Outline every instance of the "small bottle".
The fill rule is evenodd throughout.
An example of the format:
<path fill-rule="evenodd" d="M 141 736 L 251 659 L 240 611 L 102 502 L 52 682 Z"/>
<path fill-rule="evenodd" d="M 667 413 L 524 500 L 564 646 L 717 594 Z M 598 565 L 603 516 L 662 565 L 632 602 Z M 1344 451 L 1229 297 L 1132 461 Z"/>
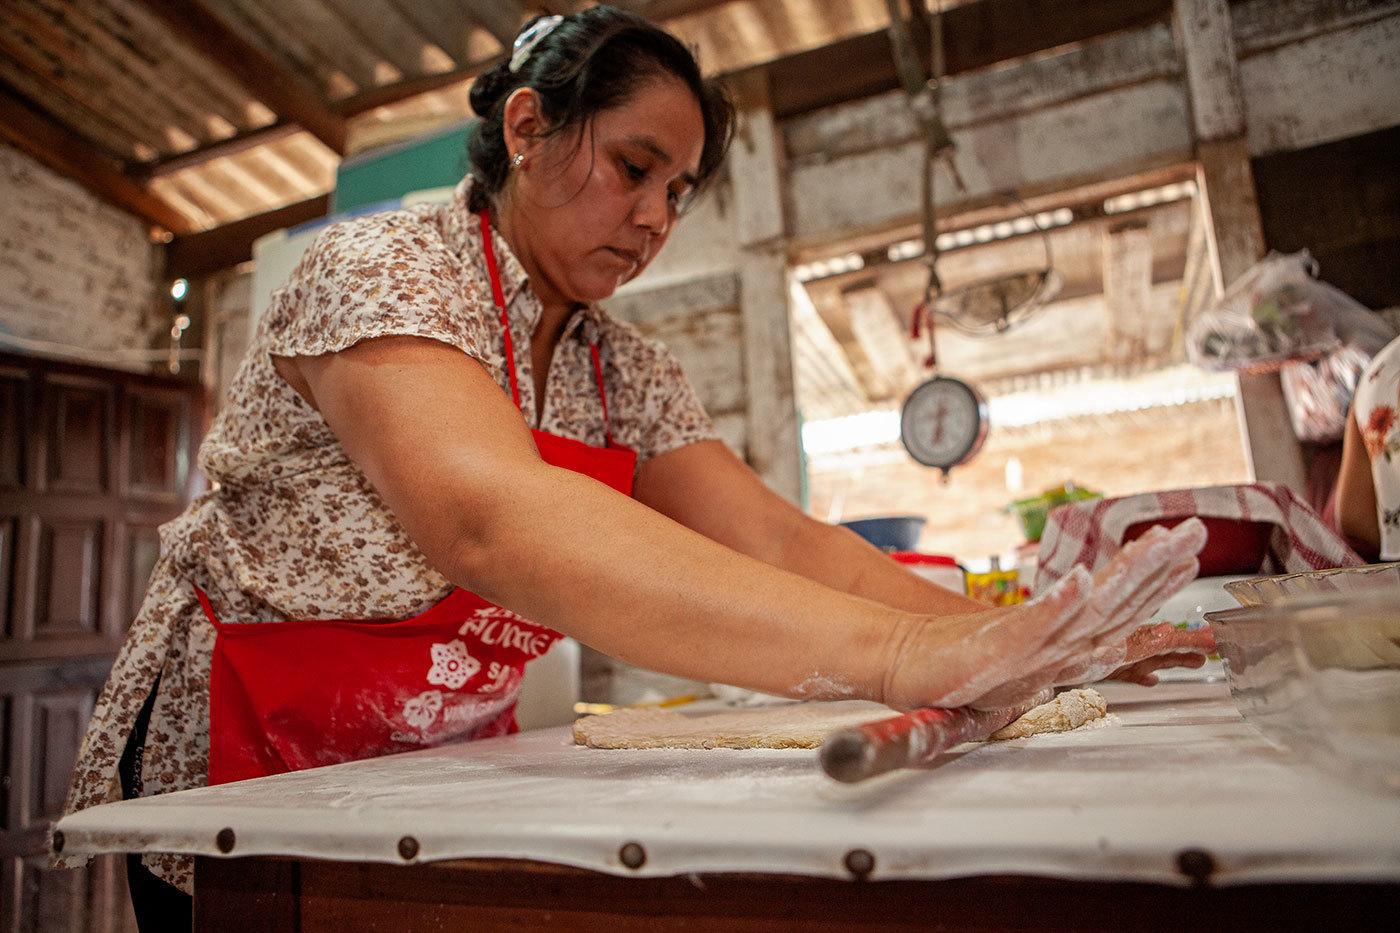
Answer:
<path fill-rule="evenodd" d="M 972 598 L 998 606 L 1016 605 L 1022 601 L 1022 596 L 1017 569 L 1001 570 L 1000 555 L 990 555 L 989 560 L 990 569 L 985 573 L 967 573 L 967 594 Z"/>

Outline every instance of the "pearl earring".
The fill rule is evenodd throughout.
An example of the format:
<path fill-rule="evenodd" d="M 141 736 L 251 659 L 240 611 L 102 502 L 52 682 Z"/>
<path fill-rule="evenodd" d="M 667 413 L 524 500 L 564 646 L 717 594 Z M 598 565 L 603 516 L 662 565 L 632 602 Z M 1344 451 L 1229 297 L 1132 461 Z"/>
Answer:
<path fill-rule="evenodd" d="M 512 158 L 510 162 L 510 167 L 514 169 L 519 168 L 524 164 L 525 156 L 523 153 L 517 153 Z"/>

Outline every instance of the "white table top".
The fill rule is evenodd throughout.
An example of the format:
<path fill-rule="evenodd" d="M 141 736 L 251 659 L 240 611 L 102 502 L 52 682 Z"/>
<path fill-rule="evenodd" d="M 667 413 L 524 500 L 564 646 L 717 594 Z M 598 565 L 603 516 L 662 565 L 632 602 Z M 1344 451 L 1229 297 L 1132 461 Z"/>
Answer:
<path fill-rule="evenodd" d="M 1074 732 L 956 749 L 933 766 L 899 772 L 856 786 L 837 785 L 820 773 L 813 750 L 612 751 L 574 747 L 566 729 L 558 728 L 98 807 L 62 819 L 66 855 L 121 851 L 167 851 L 216 856 L 219 830 L 235 830 L 234 856 L 273 855 L 400 863 L 399 840 L 408 835 L 418 842 L 417 861 L 478 857 L 533 859 L 622 874 L 662 875 L 733 871 L 845 876 L 844 855 L 859 847 L 875 855 L 874 878 L 941 878 L 994 873 L 1183 883 L 1175 861 L 1184 849 L 1206 849 L 1217 863 L 1216 883 L 1301 881 L 1400 880 L 1400 797 L 1383 797 L 1307 767 L 1242 721 L 1222 684 L 1182 683 L 1146 688 L 1115 684 L 1103 688 L 1111 706 L 1108 720 Z M 648 857 L 639 872 L 621 866 L 618 849 L 630 840 L 642 844 Z"/>

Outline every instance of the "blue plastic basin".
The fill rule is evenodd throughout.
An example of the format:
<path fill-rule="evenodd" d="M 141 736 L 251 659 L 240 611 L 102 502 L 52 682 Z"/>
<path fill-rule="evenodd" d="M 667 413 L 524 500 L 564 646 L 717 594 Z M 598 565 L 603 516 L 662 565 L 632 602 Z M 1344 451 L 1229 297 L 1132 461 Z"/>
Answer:
<path fill-rule="evenodd" d="M 926 517 L 914 515 L 876 517 L 847 521 L 840 524 L 856 533 L 873 545 L 887 551 L 911 551 L 916 549 L 919 538 L 926 521 Z"/>

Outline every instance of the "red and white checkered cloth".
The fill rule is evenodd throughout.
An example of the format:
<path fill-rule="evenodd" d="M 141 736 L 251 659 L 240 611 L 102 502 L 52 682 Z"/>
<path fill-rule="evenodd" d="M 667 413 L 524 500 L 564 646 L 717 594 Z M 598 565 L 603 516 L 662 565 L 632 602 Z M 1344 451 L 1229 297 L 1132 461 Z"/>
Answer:
<path fill-rule="evenodd" d="M 1140 522 L 1198 516 L 1268 522 L 1275 525 L 1260 572 L 1269 575 L 1357 565 L 1364 563 L 1336 532 L 1285 485 L 1262 483 L 1171 490 L 1118 498 L 1071 503 L 1051 511 L 1039 546 L 1039 565 L 1033 592 L 1042 593 L 1078 564 L 1092 571 L 1108 562 L 1121 548 L 1125 530 Z"/>

